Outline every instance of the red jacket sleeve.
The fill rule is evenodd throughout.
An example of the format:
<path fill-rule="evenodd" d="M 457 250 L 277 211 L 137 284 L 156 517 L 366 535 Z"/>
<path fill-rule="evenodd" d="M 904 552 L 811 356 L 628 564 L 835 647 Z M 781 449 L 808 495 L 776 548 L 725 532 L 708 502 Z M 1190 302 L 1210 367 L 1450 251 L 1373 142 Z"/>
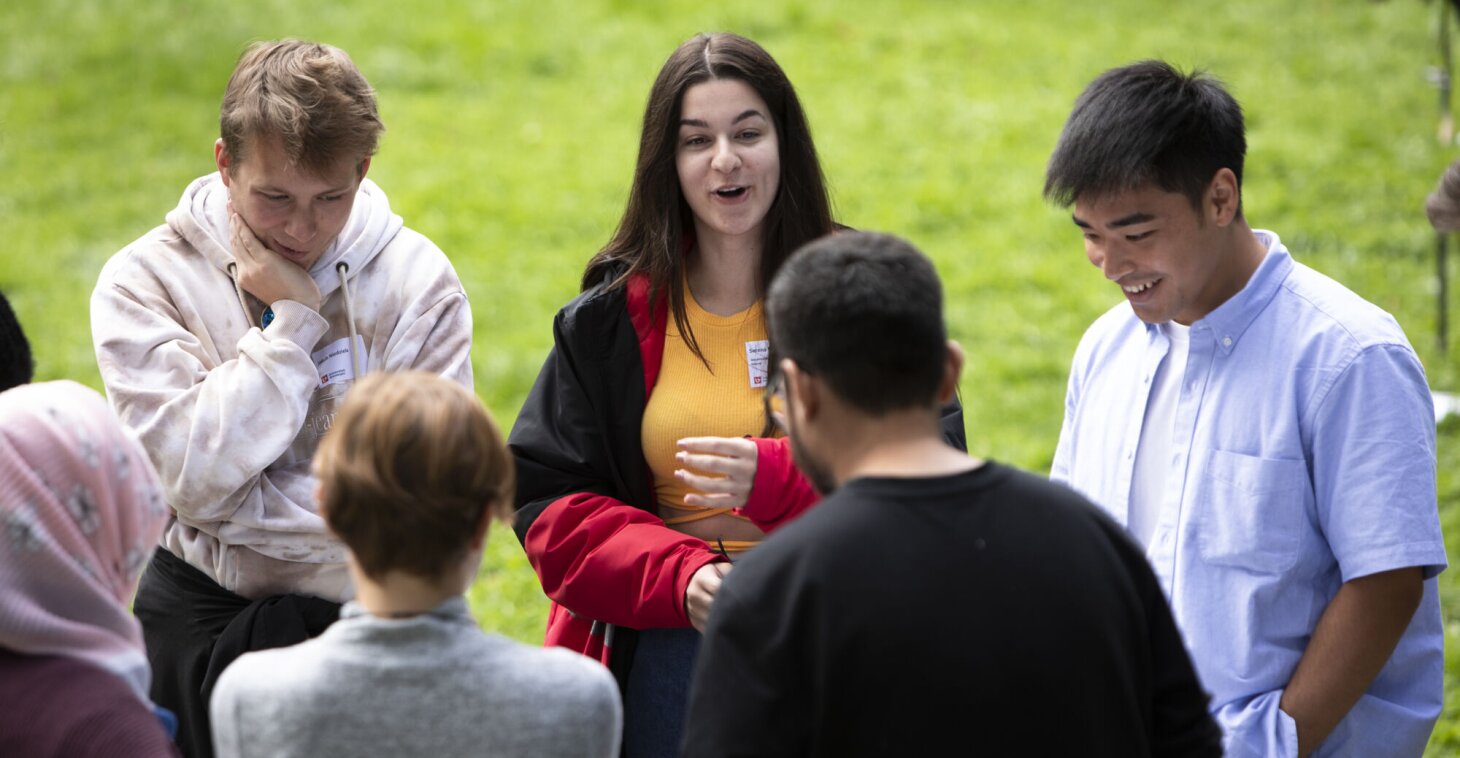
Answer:
<path fill-rule="evenodd" d="M 794 463 L 788 437 L 776 438 L 754 438 L 758 452 L 756 474 L 746 503 L 739 511 L 763 531 L 770 533 L 794 519 L 819 501 L 820 496 Z"/>
<path fill-rule="evenodd" d="M 607 496 L 583 492 L 561 497 L 544 509 L 527 531 L 523 546 L 547 596 L 580 616 L 632 628 L 661 628 L 690 626 L 684 607 L 685 591 L 694 572 L 706 564 L 724 559 L 710 550 L 703 541 L 667 528 L 656 516 Z"/>

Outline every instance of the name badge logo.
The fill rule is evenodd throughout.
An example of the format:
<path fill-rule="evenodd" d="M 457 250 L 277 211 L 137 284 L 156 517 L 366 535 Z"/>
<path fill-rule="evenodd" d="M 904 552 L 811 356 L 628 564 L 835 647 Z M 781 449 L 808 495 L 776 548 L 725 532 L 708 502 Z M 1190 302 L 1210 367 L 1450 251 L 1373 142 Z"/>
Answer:
<path fill-rule="evenodd" d="M 745 348 L 750 387 L 758 389 L 766 386 L 768 381 L 769 357 L 769 345 L 768 340 L 753 340 L 745 342 Z"/>
<path fill-rule="evenodd" d="M 319 387 L 322 388 L 336 384 L 355 380 L 354 366 L 349 345 L 349 337 L 339 339 L 312 353 L 319 377 Z M 366 355 L 363 338 L 356 336 L 355 348 L 363 364 Z"/>

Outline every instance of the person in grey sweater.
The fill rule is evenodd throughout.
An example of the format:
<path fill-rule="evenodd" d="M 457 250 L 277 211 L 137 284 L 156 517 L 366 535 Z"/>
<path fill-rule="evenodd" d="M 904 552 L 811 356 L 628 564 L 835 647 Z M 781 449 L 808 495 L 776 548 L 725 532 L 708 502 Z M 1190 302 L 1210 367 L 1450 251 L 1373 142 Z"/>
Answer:
<path fill-rule="evenodd" d="M 346 543 L 357 596 L 343 608 L 341 619 L 319 637 L 295 646 L 245 654 L 222 673 L 210 704 L 217 756 L 323 757 L 379 755 L 616 756 L 621 736 L 621 704 L 614 678 L 597 662 L 566 650 L 536 648 L 481 631 L 462 596 L 478 569 L 490 519 L 506 517 L 512 500 L 513 468 L 499 434 L 479 400 L 459 385 L 423 372 L 369 375 L 352 390 L 314 460 L 320 511 L 330 529 Z"/>

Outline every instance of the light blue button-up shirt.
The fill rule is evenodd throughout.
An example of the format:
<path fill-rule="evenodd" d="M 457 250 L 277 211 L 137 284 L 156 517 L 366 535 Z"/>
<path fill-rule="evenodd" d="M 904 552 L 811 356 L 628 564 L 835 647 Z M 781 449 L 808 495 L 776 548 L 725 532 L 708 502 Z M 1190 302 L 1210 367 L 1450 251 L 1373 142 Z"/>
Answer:
<path fill-rule="evenodd" d="M 1258 231 L 1269 252 L 1243 290 L 1190 327 L 1190 349 L 1174 414 L 1167 478 L 1148 552 L 1226 736 L 1228 756 L 1296 756 L 1296 726 L 1277 705 L 1319 619 L 1343 581 L 1403 567 L 1424 566 L 1424 599 L 1389 662 L 1316 754 L 1324 756 L 1420 755 L 1441 709 L 1444 638 L 1434 577 L 1447 565 L 1437 512 L 1434 411 L 1423 370 L 1395 319 L 1334 281 L 1293 260 L 1274 233 Z M 1124 525 L 1128 515 L 1135 456 L 1152 379 L 1170 344 L 1158 328 L 1141 322 L 1124 302 L 1094 322 L 1077 348 L 1068 387 L 1065 418 L 1051 476 L 1082 492 Z"/>

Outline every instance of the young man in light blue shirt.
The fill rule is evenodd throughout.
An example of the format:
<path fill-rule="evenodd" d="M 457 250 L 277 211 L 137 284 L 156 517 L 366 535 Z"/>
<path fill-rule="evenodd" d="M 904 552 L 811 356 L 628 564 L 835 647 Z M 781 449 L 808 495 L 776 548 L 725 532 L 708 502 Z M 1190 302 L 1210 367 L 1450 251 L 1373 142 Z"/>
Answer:
<path fill-rule="evenodd" d="M 1064 421 L 1051 478 L 1068 483 L 1106 509 L 1144 544 L 1223 727 L 1229 756 L 1420 755 L 1441 708 L 1444 642 L 1435 577 L 1447 565 L 1436 505 L 1434 416 L 1423 370 L 1395 319 L 1337 283 L 1294 260 L 1275 233 L 1249 228 L 1240 206 L 1245 133 L 1241 108 L 1216 80 L 1149 61 L 1107 71 L 1080 95 L 1048 166 L 1045 197 L 1072 210 L 1090 259 L 1127 299 L 1097 320 L 1084 335 L 1073 360 Z"/>

